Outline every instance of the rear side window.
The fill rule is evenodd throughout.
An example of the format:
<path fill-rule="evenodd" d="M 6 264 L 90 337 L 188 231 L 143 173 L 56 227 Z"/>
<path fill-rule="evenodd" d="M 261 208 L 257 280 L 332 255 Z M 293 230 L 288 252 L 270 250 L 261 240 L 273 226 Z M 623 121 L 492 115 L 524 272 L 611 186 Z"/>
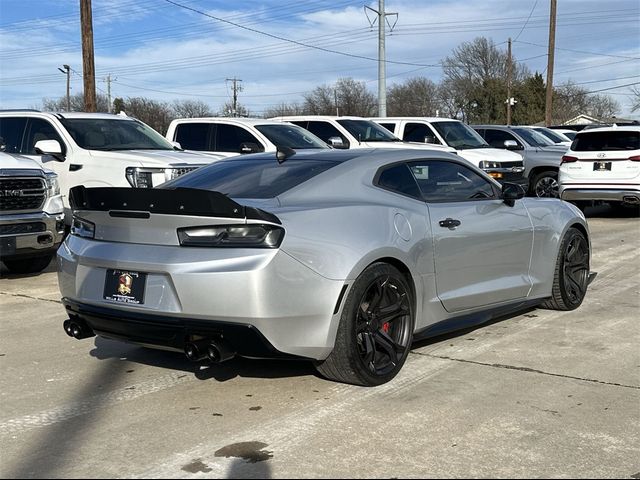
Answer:
<path fill-rule="evenodd" d="M 255 160 L 248 160 L 244 158 L 240 160 L 227 160 L 216 162 L 164 184 L 161 188 L 175 188 L 182 187 L 216 191 L 234 198 L 273 198 L 305 182 L 319 174 L 339 164 L 339 162 L 290 159 L 280 165 L 274 158 Z"/>
<path fill-rule="evenodd" d="M 626 150 L 636 150 L 640 149 L 640 131 L 627 131 L 622 130 L 618 131 L 598 132 L 586 132 L 577 134 L 570 148 L 574 151 L 603 151 Z"/>
<path fill-rule="evenodd" d="M 495 148 L 505 149 L 504 142 L 507 140 L 511 140 L 516 141 L 518 145 L 522 146 L 521 142 L 518 141 L 515 136 L 508 132 L 500 130 L 490 129 L 486 129 L 483 136 L 488 144 Z"/>
<path fill-rule="evenodd" d="M 380 125 L 388 130 L 392 133 L 394 133 L 395 129 L 395 125 L 392 123 L 384 123 L 378 122 Z"/>
<path fill-rule="evenodd" d="M 183 149 L 202 151 L 211 150 L 210 141 L 212 125 L 207 123 L 183 123 L 178 125 L 177 126 L 175 132 L 175 141 L 179 143 Z"/>
<path fill-rule="evenodd" d="M 215 151 L 241 153 L 241 144 L 246 143 L 254 143 L 263 150 L 262 145 L 257 138 L 244 128 L 232 125 L 217 124 L 216 145 Z"/>
<path fill-rule="evenodd" d="M 412 197 L 412 198 L 421 199 L 421 194 L 415 179 L 407 165 L 403 163 L 388 168 L 380 173 L 376 183 L 380 187 L 393 192 Z"/>
<path fill-rule="evenodd" d="M 8 117 L 0 118 L 0 144 L 5 145 L 5 151 L 8 153 L 21 153 L 21 146 L 26 124 L 26 118 L 16 117 L 12 118 Z"/>
<path fill-rule="evenodd" d="M 435 136 L 435 134 L 431 128 L 424 124 L 418 123 L 408 123 L 405 127 L 403 136 L 403 140 L 407 141 L 425 143 L 427 138 L 427 137 L 431 137 L 429 143 L 437 144 L 441 144 L 440 140 Z"/>

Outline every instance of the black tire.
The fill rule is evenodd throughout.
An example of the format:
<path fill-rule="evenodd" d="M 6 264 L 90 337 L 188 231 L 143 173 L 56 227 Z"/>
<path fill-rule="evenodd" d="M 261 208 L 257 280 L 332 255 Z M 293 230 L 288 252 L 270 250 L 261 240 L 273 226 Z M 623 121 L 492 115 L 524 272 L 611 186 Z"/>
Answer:
<path fill-rule="evenodd" d="M 48 255 L 29 258 L 7 260 L 3 260 L 3 262 L 9 271 L 14 274 L 26 274 L 42 272 L 48 266 L 54 255 L 49 253 Z"/>
<path fill-rule="evenodd" d="M 383 384 L 395 377 L 402 367 L 410 350 L 415 322 L 414 301 L 412 291 L 404 276 L 393 266 L 383 263 L 375 263 L 366 268 L 354 283 L 345 301 L 333 351 L 324 361 L 315 363 L 320 374 L 331 380 L 362 386 L 374 386 Z"/>
<path fill-rule="evenodd" d="M 565 311 L 574 310 L 581 305 L 587 290 L 589 273 L 589 244 L 584 234 L 576 228 L 570 228 L 562 239 L 557 258 L 554 274 L 554 279 L 551 298 L 547 299 L 542 305 L 543 308 Z"/>
<path fill-rule="evenodd" d="M 544 198 L 559 198 L 558 172 L 553 170 L 547 170 L 536 174 L 530 181 L 530 194 L 537 197 Z"/>

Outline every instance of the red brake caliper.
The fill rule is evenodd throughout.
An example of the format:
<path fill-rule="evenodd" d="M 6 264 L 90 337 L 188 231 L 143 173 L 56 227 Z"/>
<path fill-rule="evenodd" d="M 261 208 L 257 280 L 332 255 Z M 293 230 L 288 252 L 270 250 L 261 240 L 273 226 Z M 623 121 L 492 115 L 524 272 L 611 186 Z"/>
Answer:
<path fill-rule="evenodd" d="M 383 324 L 382 328 L 385 333 L 388 333 L 390 328 L 390 324 L 391 323 L 387 322 Z"/>

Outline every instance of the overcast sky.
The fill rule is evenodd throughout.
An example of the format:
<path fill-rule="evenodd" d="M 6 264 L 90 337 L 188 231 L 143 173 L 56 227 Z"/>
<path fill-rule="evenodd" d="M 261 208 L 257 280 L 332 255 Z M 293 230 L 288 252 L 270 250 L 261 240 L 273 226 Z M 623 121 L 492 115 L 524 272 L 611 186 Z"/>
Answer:
<path fill-rule="evenodd" d="M 208 103 L 215 112 L 231 98 L 231 78 L 240 79 L 239 102 L 256 115 L 283 102 L 301 101 L 303 93 L 346 76 L 365 82 L 372 93 L 377 94 L 377 25 L 371 28 L 364 5 L 377 9 L 378 2 L 343 0 L 244 0 L 227 1 L 205 0 L 93 0 L 96 81 L 100 92 L 107 92 L 106 75 L 112 74 L 112 96 L 143 96 L 165 101 L 194 98 Z M 385 0 L 385 11 L 398 13 L 396 26 L 387 35 L 387 87 L 419 75 L 438 82 L 443 74 L 439 62 L 457 46 L 482 35 L 506 51 L 508 37 L 513 38 L 513 55 L 534 71 L 546 74 L 550 0 Z M 57 69 L 66 63 L 73 69 L 72 94 L 82 91 L 82 66 L 79 0 L 0 0 L 0 108 L 39 107 L 43 97 L 56 98 L 65 95 L 66 76 Z M 630 83 L 640 87 L 640 0 L 558 0 L 554 84 L 572 81 L 592 91 L 610 95 L 621 104 L 621 117 L 640 118 L 640 112 L 631 113 Z M 397 18 L 388 17 L 391 26 Z"/>

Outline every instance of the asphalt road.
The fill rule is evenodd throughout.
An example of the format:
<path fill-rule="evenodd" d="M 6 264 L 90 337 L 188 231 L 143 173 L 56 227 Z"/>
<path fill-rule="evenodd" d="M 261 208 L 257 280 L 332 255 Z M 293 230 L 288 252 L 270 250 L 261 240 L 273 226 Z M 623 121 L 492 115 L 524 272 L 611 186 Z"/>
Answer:
<path fill-rule="evenodd" d="M 4 478 L 94 478 L 151 477 L 160 478 L 247 477 L 251 478 L 342 477 L 485 477 L 640 478 L 640 219 L 603 208 L 588 210 L 594 254 L 592 268 L 599 273 L 580 309 L 565 313 L 535 309 L 474 330 L 417 344 L 397 379 L 379 388 L 361 388 L 329 382 L 317 376 L 312 367 L 304 363 L 236 359 L 219 366 L 197 368 L 180 354 L 150 350 L 98 338 L 77 341 L 66 336 L 62 328 L 63 314 L 53 265 L 41 275 L 0 278 L 0 399 L 0 476 Z"/>

